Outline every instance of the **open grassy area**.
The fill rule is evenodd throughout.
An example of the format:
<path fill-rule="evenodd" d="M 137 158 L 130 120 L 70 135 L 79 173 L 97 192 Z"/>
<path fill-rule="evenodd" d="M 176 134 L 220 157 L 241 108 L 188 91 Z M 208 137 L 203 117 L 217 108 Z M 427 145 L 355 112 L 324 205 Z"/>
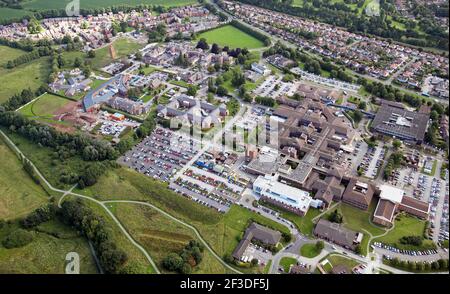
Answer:
<path fill-rule="evenodd" d="M 308 236 L 312 236 L 313 232 L 314 224 L 312 220 L 315 217 L 320 214 L 320 210 L 312 208 L 309 209 L 307 214 L 303 217 L 288 211 L 280 209 L 280 208 L 275 206 L 268 203 L 263 203 L 263 205 L 269 207 L 274 210 L 280 213 L 280 217 L 289 220 L 295 224 L 300 231 L 302 233 Z"/>
<path fill-rule="evenodd" d="M 4 140 L 0 139 L 0 155 L 2 167 L 0 170 L 0 219 L 10 219 L 20 217 L 25 215 L 37 208 L 48 200 L 48 196 L 41 186 L 35 183 L 23 169 L 22 164 L 16 156 L 3 141 Z"/>
<path fill-rule="evenodd" d="M 8 136 L 18 147 L 36 166 L 49 182 L 55 187 L 67 189 L 71 187 L 71 185 L 62 184 L 59 180 L 61 176 L 64 172 L 73 172 L 78 174 L 81 171 L 85 169 L 88 163 L 84 161 L 78 156 L 71 157 L 63 161 L 59 160 L 53 160 L 54 156 L 54 152 L 51 148 L 45 147 L 41 147 L 15 133 L 11 133 L 8 129 L 2 128 L 2 129 Z"/>
<path fill-rule="evenodd" d="M 6 66 L 6 63 L 11 60 L 13 60 L 18 57 L 27 53 L 24 51 L 19 49 L 11 48 L 7 46 L 0 45 L 0 67 Z M 1 7 L 0 9 L 0 14 L 1 12 Z"/>
<path fill-rule="evenodd" d="M 321 253 L 321 252 L 322 251 L 317 248 L 315 243 L 309 243 L 311 244 L 306 244 L 301 247 L 300 250 L 300 254 L 305 257 L 309 258 L 313 258 L 317 256 Z"/>
<path fill-rule="evenodd" d="M 250 35 L 231 25 L 227 25 L 199 34 L 197 39 L 205 38 L 209 44 L 217 43 L 220 46 L 228 46 L 231 48 L 242 48 L 253 49 L 260 48 L 264 47 L 264 43 L 256 38 Z"/>
<path fill-rule="evenodd" d="M 0 23 L 4 21 L 17 20 L 18 20 L 30 14 L 31 12 L 26 10 L 18 9 L 13 9 L 4 7 L 0 7 Z"/>
<path fill-rule="evenodd" d="M 432 240 L 424 240 L 422 246 L 417 246 L 401 244 L 400 241 L 401 238 L 407 236 L 422 236 L 426 225 L 425 221 L 411 216 L 405 215 L 397 215 L 394 225 L 396 226 L 389 233 L 382 237 L 374 239 L 373 241 L 381 242 L 392 246 L 400 249 L 415 250 L 422 250 L 426 249 L 435 248 L 435 246 Z"/>
<path fill-rule="evenodd" d="M 298 261 L 294 258 L 290 257 L 283 257 L 280 261 L 279 265 L 284 269 L 284 272 L 289 272 L 291 266 L 296 264 L 297 262 Z"/>
<path fill-rule="evenodd" d="M 169 190 L 166 184 L 152 179 L 127 168 L 119 168 L 108 172 L 100 178 L 97 184 L 80 192 L 81 193 L 95 197 L 102 200 L 125 200 L 123 199 L 146 201 L 160 208 L 174 216 L 196 227 L 202 236 L 220 257 L 226 254 L 231 254 L 242 237 L 246 228 L 252 220 L 285 233 L 289 233 L 289 229 L 282 225 L 240 206 L 233 205 L 226 214 L 221 214 L 214 210 L 201 205 Z"/>
<path fill-rule="evenodd" d="M 71 101 L 67 99 L 48 93 L 43 95 L 32 103 L 29 104 L 19 110 L 23 115 L 31 117 L 35 117 L 52 118 L 54 113 L 59 109 Z"/>
<path fill-rule="evenodd" d="M 166 272 L 162 266 L 162 260 L 170 253 L 180 253 L 190 240 L 198 240 L 192 230 L 172 220 L 153 209 L 152 208 L 136 204 L 118 203 L 107 204 L 131 234 L 147 251 L 155 261 L 161 271 Z M 223 274 L 229 272 L 210 252 L 205 249 L 202 262 L 194 268 L 193 273 L 204 274 Z"/>
<path fill-rule="evenodd" d="M 117 246 L 119 248 L 123 250 L 127 253 L 128 259 L 126 263 L 123 268 L 130 266 L 136 268 L 138 273 L 155 273 L 154 269 L 146 258 L 144 254 L 134 245 L 131 242 L 125 235 L 119 227 L 113 220 L 104 208 L 97 204 L 92 201 L 84 200 L 85 204 L 92 209 L 95 214 L 103 218 L 106 224 L 106 229 L 111 233 L 111 238 Z M 64 200 L 75 199 L 73 196 L 67 196 Z"/>
<path fill-rule="evenodd" d="M 344 266 L 350 271 L 356 266 L 361 263 L 358 262 L 358 261 L 346 256 L 338 254 L 331 254 L 322 259 L 322 261 L 327 259 L 331 264 L 333 268 L 334 267 L 338 265 L 342 265 Z M 328 268 L 324 270 L 328 271 L 327 272 L 331 271 L 331 268 Z"/>
<path fill-rule="evenodd" d="M 97 269 L 86 239 L 78 235 L 77 232 L 58 221 L 54 220 L 40 225 L 37 229 L 32 231 L 33 241 L 27 245 L 21 248 L 5 249 L 0 242 L 0 272 L 4 274 L 6 273 L 25 274 L 64 274 L 66 263 L 65 259 L 68 252 L 77 252 L 80 257 L 80 272 L 86 274 L 93 274 L 97 273 Z M 13 230 L 18 228 L 17 222 L 0 228 L 0 241 Z"/>
<path fill-rule="evenodd" d="M 35 90 L 45 83 L 50 72 L 49 61 L 49 57 L 44 57 L 22 65 L 12 69 L 7 69 L 0 66 L 0 103 L 2 103 L 9 99 L 13 95 L 24 90 L 22 89 L 30 88 L 31 90 Z"/>

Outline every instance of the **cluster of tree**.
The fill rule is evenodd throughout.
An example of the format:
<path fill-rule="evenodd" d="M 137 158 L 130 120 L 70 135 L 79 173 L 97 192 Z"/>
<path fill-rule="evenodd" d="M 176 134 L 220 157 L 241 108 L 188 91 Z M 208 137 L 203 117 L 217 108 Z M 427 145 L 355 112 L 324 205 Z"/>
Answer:
<path fill-rule="evenodd" d="M 29 214 L 23 219 L 22 219 L 20 223 L 23 228 L 28 229 L 34 228 L 41 224 L 51 220 L 56 216 L 56 212 L 57 210 L 55 205 L 51 203 L 46 205 L 45 205 L 38 208 Z"/>
<path fill-rule="evenodd" d="M 404 236 L 399 240 L 401 244 L 408 245 L 421 246 L 423 242 L 423 237 L 421 236 Z"/>
<path fill-rule="evenodd" d="M 33 167 L 33 166 L 30 161 L 24 158 L 23 161 L 23 167 L 24 169 L 36 184 L 40 184 L 40 180 Z"/>
<path fill-rule="evenodd" d="M 276 103 L 274 99 L 270 97 L 257 96 L 255 99 L 255 101 L 258 105 L 259 104 L 270 107 L 274 107 Z"/>
<path fill-rule="evenodd" d="M 328 220 L 331 222 L 338 223 L 342 223 L 343 221 L 343 215 L 336 209 L 329 215 Z"/>
<path fill-rule="evenodd" d="M 72 51 L 81 50 L 83 46 L 83 45 L 80 38 L 77 36 L 73 38 L 69 35 L 65 35 L 64 37 L 58 40 L 55 40 L 55 43 L 62 45 L 66 51 Z"/>
<path fill-rule="evenodd" d="M 126 253 L 122 250 L 118 248 L 112 239 L 110 232 L 106 225 L 104 220 L 101 216 L 97 215 L 79 199 L 64 201 L 61 209 L 59 212 L 59 216 L 62 221 L 78 230 L 92 243 L 99 258 L 102 267 L 106 273 L 115 273 L 119 272 L 120 268 L 124 265 L 128 258 Z"/>
<path fill-rule="evenodd" d="M 30 52 L 30 51 L 34 50 L 36 44 L 32 41 L 28 39 L 17 41 L 13 41 L 8 39 L 2 38 L 0 38 L 0 45 L 2 45 L 17 49 L 19 49 Z"/>
<path fill-rule="evenodd" d="M 190 65 L 190 63 L 187 58 L 185 53 L 181 52 L 180 52 L 178 57 L 174 60 L 174 65 L 186 68 Z"/>
<path fill-rule="evenodd" d="M 6 7 L 14 9 L 22 9 L 21 0 L 0 0 L 0 7 Z"/>
<path fill-rule="evenodd" d="M 448 259 L 440 259 L 436 261 L 431 262 L 411 261 L 399 260 L 398 258 L 394 258 L 389 260 L 384 258 L 383 262 L 393 267 L 414 272 L 423 272 L 444 271 L 448 271 L 449 267 L 449 263 Z"/>
<path fill-rule="evenodd" d="M 161 23 L 162 24 L 158 24 L 155 29 L 149 32 L 148 35 L 149 42 L 160 42 L 164 41 L 165 37 L 166 37 L 167 29 L 166 25 Z"/>
<path fill-rule="evenodd" d="M 90 161 L 115 160 L 119 153 L 107 142 L 100 140 L 93 139 L 83 134 L 71 134 L 59 132 L 53 128 L 45 125 L 41 125 L 35 121 L 27 118 L 16 112 L 0 110 L 0 125 L 1 125 L 40 145 L 49 147 L 57 151 L 60 150 L 74 150 L 70 152 L 83 156 L 83 160 Z"/>
<path fill-rule="evenodd" d="M 240 104 L 238 100 L 234 98 L 232 98 L 227 102 L 226 106 L 230 116 L 234 116 L 238 113 L 240 108 Z"/>
<path fill-rule="evenodd" d="M 128 27 L 129 27 L 127 22 L 125 21 L 123 21 L 119 23 L 117 22 L 113 22 L 111 30 L 111 34 L 114 36 L 116 36 L 118 32 L 122 32 L 123 33 L 127 32 Z"/>
<path fill-rule="evenodd" d="M 152 110 L 144 121 L 136 130 L 136 136 L 141 139 L 146 137 L 151 134 L 156 126 L 157 113 L 156 110 Z"/>
<path fill-rule="evenodd" d="M 402 152 L 401 151 L 397 151 L 397 152 L 392 153 L 387 162 L 386 167 L 385 167 L 383 176 L 386 181 L 392 174 L 392 173 L 402 165 L 404 161 L 404 157 Z"/>
<path fill-rule="evenodd" d="M 216 9 L 216 7 L 210 3 L 203 3 L 206 1 L 202 0 L 199 0 L 199 2 L 213 14 L 217 15 L 219 17 L 220 21 L 226 21 L 228 18 L 224 13 Z"/>
<path fill-rule="evenodd" d="M 47 88 L 46 86 L 42 86 L 35 92 L 31 91 L 30 89 L 26 89 L 22 90 L 22 92 L 14 95 L 0 106 L 0 112 L 2 106 L 4 110 L 8 111 L 12 111 L 17 109 L 23 105 L 24 105 L 32 100 L 36 97 L 46 92 Z"/>
<path fill-rule="evenodd" d="M 20 228 L 12 231 L 2 240 L 2 243 L 3 247 L 8 248 L 6 249 L 18 248 L 25 246 L 33 241 L 33 234 L 30 232 L 26 230 Z"/>
<path fill-rule="evenodd" d="M 418 96 L 407 93 L 391 85 L 385 85 L 379 82 L 371 82 L 364 78 L 358 78 L 358 84 L 362 85 L 366 91 L 375 96 L 386 100 L 400 102 L 405 103 L 413 107 L 419 108 L 423 103 L 426 103 L 425 99 L 421 100 Z"/>
<path fill-rule="evenodd" d="M 40 23 L 37 19 L 33 18 L 31 18 L 28 23 L 27 28 L 29 32 L 29 33 L 33 34 L 37 34 L 41 32 L 43 29 Z"/>
<path fill-rule="evenodd" d="M 162 264 L 165 269 L 169 271 L 176 272 L 183 274 L 187 274 L 191 273 L 193 268 L 194 268 L 202 261 L 203 257 L 204 246 L 199 242 L 195 240 L 191 240 L 180 253 L 170 253 L 163 259 Z"/>
<path fill-rule="evenodd" d="M 345 27 L 351 32 L 367 34 L 371 34 L 419 46 L 426 45 L 448 50 L 448 37 L 444 29 L 437 26 L 430 22 L 426 23 L 422 27 L 426 33 L 424 37 L 419 30 L 412 28 L 403 29 L 397 27 L 389 20 L 387 12 L 392 8 L 386 0 L 380 0 L 380 16 L 368 16 L 364 13 L 360 13 L 341 2 L 334 2 L 326 0 L 315 0 L 311 2 L 306 2 L 300 7 L 292 6 L 292 0 L 283 1 L 275 0 L 238 0 L 241 2 L 262 7 L 268 9 L 305 18 L 316 20 L 340 27 Z M 430 28 L 425 27 L 431 24 Z"/>
<path fill-rule="evenodd" d="M 31 62 L 32 61 L 44 56 L 49 56 L 53 54 L 53 49 L 50 47 L 38 47 L 38 48 L 28 53 L 22 55 L 14 59 L 7 62 L 6 66 L 9 70 L 20 65 Z"/>

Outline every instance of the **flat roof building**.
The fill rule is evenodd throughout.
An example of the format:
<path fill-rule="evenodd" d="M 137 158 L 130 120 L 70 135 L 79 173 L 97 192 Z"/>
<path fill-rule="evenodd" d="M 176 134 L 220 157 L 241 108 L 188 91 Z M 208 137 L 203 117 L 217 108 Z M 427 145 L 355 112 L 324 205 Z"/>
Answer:
<path fill-rule="evenodd" d="M 261 199 L 295 213 L 302 216 L 306 215 L 312 199 L 308 192 L 302 190 L 285 184 L 278 181 L 278 175 L 273 176 L 260 176 L 253 182 L 253 190 Z"/>
<path fill-rule="evenodd" d="M 374 119 L 371 128 L 372 130 L 382 134 L 394 137 L 403 140 L 416 142 L 420 145 L 423 141 L 428 124 L 429 114 L 427 113 L 410 111 L 404 108 L 403 104 L 385 101 L 383 102 Z"/>

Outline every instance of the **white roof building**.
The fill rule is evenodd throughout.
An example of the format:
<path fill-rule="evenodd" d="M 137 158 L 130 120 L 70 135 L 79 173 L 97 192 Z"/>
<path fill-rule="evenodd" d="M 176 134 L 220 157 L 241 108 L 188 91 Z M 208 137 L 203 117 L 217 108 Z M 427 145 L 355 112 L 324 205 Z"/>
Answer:
<path fill-rule="evenodd" d="M 389 185 L 381 185 L 379 188 L 381 192 L 380 194 L 380 198 L 383 199 L 390 201 L 396 204 L 401 202 L 403 198 L 404 194 L 404 190 L 399 188 L 394 187 Z"/>
<path fill-rule="evenodd" d="M 308 192 L 277 181 L 278 175 L 275 176 L 260 176 L 254 181 L 253 186 L 253 191 L 257 194 L 274 200 L 287 206 L 302 211 L 305 215 L 308 210 L 310 206 L 312 199 Z"/>

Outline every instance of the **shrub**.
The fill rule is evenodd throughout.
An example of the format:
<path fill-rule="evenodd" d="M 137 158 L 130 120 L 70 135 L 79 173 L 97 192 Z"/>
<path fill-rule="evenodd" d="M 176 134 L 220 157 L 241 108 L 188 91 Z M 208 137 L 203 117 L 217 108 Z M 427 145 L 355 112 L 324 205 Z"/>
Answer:
<path fill-rule="evenodd" d="M 3 246 L 8 249 L 15 248 L 19 248 L 24 246 L 32 242 L 33 240 L 33 236 L 30 232 L 23 229 L 18 229 L 8 234 L 10 235 L 6 236 L 2 242 Z"/>

